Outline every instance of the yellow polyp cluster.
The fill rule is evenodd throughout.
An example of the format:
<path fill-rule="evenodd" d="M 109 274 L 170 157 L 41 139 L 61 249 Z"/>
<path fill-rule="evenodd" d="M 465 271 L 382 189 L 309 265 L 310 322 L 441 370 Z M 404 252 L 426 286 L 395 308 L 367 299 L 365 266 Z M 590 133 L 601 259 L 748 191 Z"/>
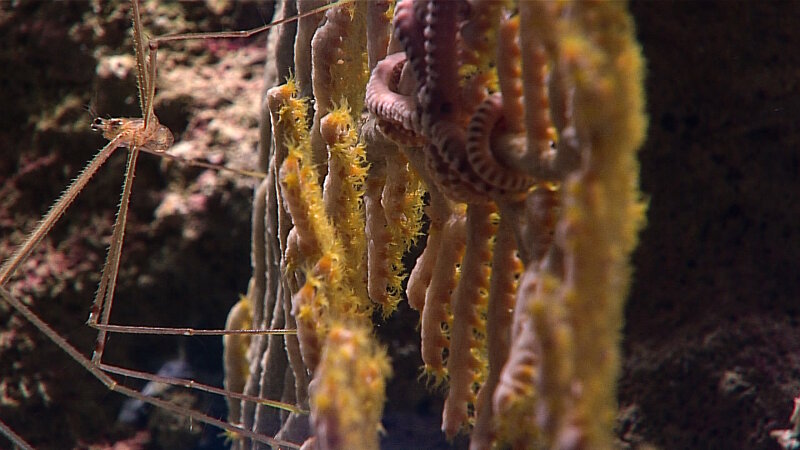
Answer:
<path fill-rule="evenodd" d="M 510 448 L 611 449 L 622 308 L 630 274 L 627 261 L 643 221 L 635 154 L 644 134 L 642 63 L 624 3 L 567 0 L 470 2 L 468 9 L 437 1 L 402 0 L 391 28 L 377 8 L 394 11 L 394 2 L 342 2 L 299 24 L 295 42 L 311 42 L 311 49 L 295 49 L 299 61 L 311 60 L 307 82 L 313 83 L 313 99 L 299 99 L 293 80 L 267 92 L 274 144 L 271 156 L 272 197 L 264 196 L 275 218 L 263 227 L 276 235 L 267 264 L 281 269 L 280 280 L 267 279 L 284 308 L 286 327 L 298 330 L 285 340 L 287 359 L 294 375 L 297 404 L 311 409 L 313 436 L 303 447 L 376 450 L 389 363 L 373 334 L 373 307 L 388 317 L 407 293 L 410 306 L 420 312 L 421 356 L 429 381 L 447 389 L 441 428 L 448 438 L 470 432 L 472 449 Z M 424 197 L 428 197 L 429 236 L 403 294 L 404 257 L 422 233 Z M 369 84 L 369 106 L 363 108 L 369 51 L 376 67 Z M 441 50 L 446 40 L 453 40 L 453 54 Z"/>
<path fill-rule="evenodd" d="M 328 335 L 323 355 L 311 388 L 312 421 L 317 432 L 318 448 L 347 449 L 379 449 L 378 434 L 381 429 L 380 421 L 385 399 L 385 381 L 391 373 L 391 367 L 385 351 L 375 344 L 368 327 L 353 325 L 347 326 L 333 325 Z"/>
<path fill-rule="evenodd" d="M 413 170 L 407 162 L 405 172 L 408 173 L 407 186 L 403 200 L 401 209 L 404 220 L 400 225 L 400 238 L 404 244 L 406 250 L 416 243 L 418 237 L 419 237 L 423 222 L 423 215 L 425 187 L 421 180 Z"/>
<path fill-rule="evenodd" d="M 280 145 L 287 145 L 290 141 L 298 145 L 302 142 L 309 139 L 308 135 L 307 124 L 308 119 L 307 114 L 308 108 L 306 99 L 297 98 L 297 86 L 296 82 L 293 78 L 289 78 L 286 83 L 278 87 L 272 88 L 279 91 L 274 97 L 283 103 L 279 105 L 271 105 L 270 109 L 274 108 L 278 110 L 278 124 L 281 128 L 282 132 L 282 136 L 275 136 L 276 143 Z"/>
<path fill-rule="evenodd" d="M 326 327 L 318 326 L 322 320 L 322 310 L 327 306 L 327 302 L 323 295 L 319 295 L 315 289 L 313 278 L 307 278 L 305 283 L 292 297 L 292 312 L 296 318 L 298 342 L 303 362 L 308 369 L 312 371 L 317 367 L 320 358 L 322 343 L 327 331 Z"/>
<path fill-rule="evenodd" d="M 501 440 L 511 448 L 524 448 L 531 443 L 543 441 L 542 431 L 535 422 L 532 406 L 536 404 L 538 399 L 532 382 L 535 366 L 520 366 L 517 374 L 519 382 L 516 386 L 520 389 L 508 397 L 508 402 L 494 412 L 501 418 L 496 427 L 496 431 Z M 544 446 L 531 448 L 549 448 Z"/>
<path fill-rule="evenodd" d="M 360 144 L 347 101 L 343 101 L 320 120 L 320 135 L 328 150 L 328 166 L 323 188 L 319 182 L 319 174 L 312 162 L 311 142 L 303 102 L 287 101 L 280 108 L 283 137 L 287 150 L 280 172 L 281 196 L 294 224 L 289 240 L 295 235 L 297 246 L 290 262 L 286 266 L 297 270 L 285 275 L 298 278 L 300 286 L 292 297 L 292 311 L 297 324 L 299 345 L 303 362 L 314 376 L 309 389 L 317 442 L 325 442 L 325 448 L 378 448 L 377 436 L 384 399 L 385 380 L 390 373 L 387 357 L 371 336 L 371 304 L 368 298 L 364 273 L 366 249 L 364 210 L 362 200 L 367 172 L 364 146 Z"/>
<path fill-rule="evenodd" d="M 394 311 L 402 296 L 402 282 L 407 275 L 402 260 L 403 256 L 415 242 L 422 224 L 424 186 L 418 176 L 413 172 L 404 156 L 398 153 L 387 157 L 387 172 L 382 197 L 382 204 L 386 218 L 386 230 L 389 236 L 389 240 L 386 246 L 385 265 L 388 269 L 387 280 L 388 299 L 382 305 L 383 316 L 386 317 Z"/>
<path fill-rule="evenodd" d="M 523 389 L 524 383 L 501 383 L 494 400 L 499 407 L 501 440 L 510 444 L 526 439 L 546 448 L 614 448 L 613 426 L 617 408 L 615 387 L 619 369 L 619 335 L 630 274 L 628 258 L 644 219 L 644 205 L 640 199 L 636 151 L 642 142 L 646 123 L 643 112 L 642 61 L 630 18 L 621 2 L 573 2 L 567 14 L 539 17 L 543 20 L 553 20 L 545 31 L 548 56 L 558 65 L 566 85 L 574 87 L 574 124 L 578 140 L 590 155 L 566 175 L 560 189 L 562 200 L 560 216 L 556 225 L 554 248 L 540 274 L 533 266 L 526 270 L 537 279 L 536 286 L 525 288 L 522 306 L 528 309 L 515 326 L 532 330 L 529 349 L 512 348 L 506 375 L 516 374 L 522 379 L 525 372 L 534 369 L 533 390 Z M 525 422 L 536 424 L 540 431 L 534 436 L 520 436 L 518 429 Z"/>
<path fill-rule="evenodd" d="M 630 273 L 627 258 L 635 245 L 637 233 L 643 224 L 645 206 L 640 199 L 636 153 L 643 140 L 646 124 L 643 112 L 642 69 L 640 50 L 634 40 L 632 22 L 623 4 L 612 3 L 599 5 L 577 4 L 575 19 L 570 30 L 582 44 L 577 48 L 584 53 L 570 62 L 575 78 L 576 94 L 575 101 L 576 121 L 592 150 L 592 163 L 568 179 L 565 188 L 565 220 L 562 225 L 566 250 L 565 258 L 573 262 L 565 277 L 565 293 L 574 339 L 574 360 L 575 379 L 581 381 L 582 395 L 576 399 L 575 420 L 586 424 L 585 439 L 598 448 L 610 448 L 612 443 L 611 431 L 616 412 L 615 383 L 619 368 L 619 334 L 622 323 L 622 310 Z"/>
<path fill-rule="evenodd" d="M 285 200 L 295 225 L 302 252 L 302 261 L 297 262 L 298 267 L 305 268 L 305 284 L 314 287 L 314 303 L 327 299 L 327 310 L 334 316 L 348 312 L 364 315 L 369 311 L 369 304 L 364 295 L 358 296 L 354 293 L 365 289 L 351 283 L 357 280 L 355 267 L 351 266 L 343 248 L 339 229 L 333 227 L 323 205 L 322 191 L 317 182 L 316 172 L 304 157 L 303 150 L 295 146 L 290 146 L 288 155 L 281 170 L 281 182 L 283 187 Z M 324 330 L 326 320 L 316 324 Z"/>
<path fill-rule="evenodd" d="M 348 285 L 357 290 L 364 288 L 362 281 L 365 263 L 366 243 L 364 232 L 365 222 L 362 197 L 368 168 L 363 144 L 358 143 L 358 138 L 347 102 L 343 101 L 341 106 L 336 107 L 322 119 L 320 130 L 328 148 L 328 173 L 325 183 L 324 201 L 326 210 L 331 222 L 337 224 L 336 233 L 343 247 L 344 265 L 347 271 Z M 360 296 L 367 296 L 362 292 Z"/>
<path fill-rule="evenodd" d="M 285 123 L 285 136 L 275 136 L 276 140 L 283 139 L 288 150 L 287 155 L 280 170 L 280 181 L 283 188 L 284 200 L 292 217 L 299 239 L 304 261 L 299 263 L 301 267 L 309 267 L 317 261 L 321 255 L 328 255 L 337 260 L 341 260 L 342 249 L 335 239 L 335 231 L 326 214 L 322 196 L 322 190 L 317 181 L 318 175 L 316 168 L 312 164 L 309 134 L 306 122 L 306 104 L 293 97 L 280 110 L 280 120 Z"/>
<path fill-rule="evenodd" d="M 465 42 L 463 48 L 462 63 L 459 68 L 459 74 L 463 82 L 469 78 L 478 77 L 472 83 L 482 84 L 488 87 L 490 91 L 497 91 L 497 73 L 495 67 L 496 56 L 495 51 L 498 36 L 497 29 L 500 15 L 504 6 L 502 2 L 476 2 L 470 9 L 470 19 L 461 31 L 461 35 Z"/>
<path fill-rule="evenodd" d="M 493 218 L 494 205 L 470 205 L 467 211 L 467 236 L 466 251 L 461 264 L 461 278 L 454 292 L 451 307 L 453 314 L 450 339 L 450 350 L 447 362 L 447 371 L 450 376 L 448 397 L 445 403 L 442 428 L 448 437 L 452 437 L 470 419 L 469 406 L 475 403 L 475 392 L 485 378 L 488 367 L 488 359 L 486 353 L 486 319 L 490 273 L 489 265 L 492 258 L 491 241 L 496 229 Z"/>

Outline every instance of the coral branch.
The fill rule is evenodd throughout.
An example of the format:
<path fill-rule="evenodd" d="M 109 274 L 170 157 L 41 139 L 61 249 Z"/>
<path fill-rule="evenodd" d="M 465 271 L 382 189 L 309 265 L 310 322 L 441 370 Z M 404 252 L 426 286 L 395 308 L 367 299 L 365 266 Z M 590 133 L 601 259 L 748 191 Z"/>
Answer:
<path fill-rule="evenodd" d="M 461 269 L 461 276 L 453 297 L 452 307 L 453 313 L 453 322 L 450 339 L 450 352 L 447 363 L 447 370 L 450 377 L 448 397 L 445 402 L 442 428 L 448 437 L 452 437 L 465 422 L 467 418 L 467 405 L 475 401 L 473 386 L 482 382 L 486 371 L 485 318 L 489 284 L 489 263 L 491 259 L 490 239 L 494 235 L 495 229 L 490 216 L 494 210 L 494 205 L 483 204 L 468 206 L 466 225 L 466 250 Z"/>
<path fill-rule="evenodd" d="M 324 14 L 301 18 L 295 38 L 295 69 L 298 80 L 267 92 L 273 142 L 268 177 L 257 192 L 254 220 L 254 297 L 265 296 L 254 308 L 256 326 L 297 327 L 297 336 L 254 338 L 249 346 L 250 376 L 245 389 L 312 406 L 313 426 L 295 413 L 283 422 L 280 434 L 306 440 L 303 448 L 376 448 L 388 361 L 371 334 L 373 303 L 388 317 L 403 296 L 404 258 L 422 230 L 423 195 L 428 191 L 428 236 L 404 292 L 412 308 L 420 312 L 421 353 L 425 372 L 438 384 L 450 381 L 441 427 L 449 438 L 473 424 L 471 449 L 516 448 L 600 449 L 611 448 L 622 307 L 631 271 L 627 262 L 643 220 L 644 207 L 639 197 L 635 153 L 644 135 L 642 64 L 630 19 L 622 2 L 453 0 L 399 0 L 394 8 L 382 1 L 337 3 Z M 245 403 L 241 415 L 246 429 L 271 430 L 274 416 L 257 406 L 257 424 Z M 229 341 L 229 372 L 237 371 L 233 351 L 242 345 Z M 307 12 L 319 2 L 300 1 L 297 10 Z M 242 383 L 230 372 L 229 383 Z M 311 103 L 316 112 L 307 120 Z"/>
<path fill-rule="evenodd" d="M 493 424 L 494 413 L 492 397 L 499 382 L 501 371 L 507 360 L 511 341 L 511 324 L 517 284 L 515 279 L 522 269 L 520 261 L 516 256 L 516 243 L 511 225 L 509 220 L 501 218 L 497 231 L 493 251 L 491 284 L 489 290 L 486 325 L 488 362 L 488 374 L 478 393 L 475 408 L 476 423 L 472 433 L 470 448 L 476 450 L 490 447 L 495 435 Z"/>
<path fill-rule="evenodd" d="M 421 345 L 422 357 L 426 371 L 434 376 L 440 382 L 446 374 L 442 352 L 448 345 L 448 341 L 444 334 L 443 325 L 447 326 L 451 321 L 449 314 L 450 296 L 456 285 L 456 265 L 460 263 L 466 242 L 466 218 L 464 209 L 457 209 L 451 216 L 444 226 L 443 233 L 449 237 L 447 242 L 442 241 L 437 253 L 436 262 L 431 283 L 427 290 L 422 317 L 421 337 L 422 341 Z"/>
<path fill-rule="evenodd" d="M 385 351 L 377 347 L 372 339 L 368 330 L 358 327 L 336 326 L 331 329 L 326 341 L 321 363 L 311 387 L 312 395 L 312 420 L 316 435 L 316 448 L 349 450 L 354 449 L 375 450 L 379 448 L 378 433 L 381 428 L 380 421 L 385 395 L 385 382 L 392 372 Z"/>

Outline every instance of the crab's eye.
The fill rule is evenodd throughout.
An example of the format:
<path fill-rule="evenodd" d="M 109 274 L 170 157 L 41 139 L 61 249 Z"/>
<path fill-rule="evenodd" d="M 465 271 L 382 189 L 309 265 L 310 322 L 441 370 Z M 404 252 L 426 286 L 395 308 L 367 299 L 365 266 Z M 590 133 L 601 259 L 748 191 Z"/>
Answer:
<path fill-rule="evenodd" d="M 91 128 L 96 131 L 101 129 L 104 128 L 105 122 L 102 118 L 96 118 L 92 121 L 91 126 Z"/>

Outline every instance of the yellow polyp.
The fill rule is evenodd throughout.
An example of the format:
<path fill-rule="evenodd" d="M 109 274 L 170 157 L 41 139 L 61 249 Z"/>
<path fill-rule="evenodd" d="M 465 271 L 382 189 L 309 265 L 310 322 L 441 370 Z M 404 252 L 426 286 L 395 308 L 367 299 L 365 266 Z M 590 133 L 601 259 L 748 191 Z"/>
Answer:
<path fill-rule="evenodd" d="M 356 324 L 332 324 L 315 378 L 311 394 L 312 420 L 323 448 L 348 449 L 379 449 L 378 434 L 381 429 L 380 421 L 385 395 L 386 380 L 391 374 L 391 368 L 385 350 L 376 344 L 369 328 Z"/>
<path fill-rule="evenodd" d="M 324 200 L 326 211 L 331 221 L 337 224 L 336 229 L 337 236 L 342 245 L 344 258 L 345 276 L 348 280 L 348 285 L 358 293 L 363 287 L 362 280 L 367 246 L 364 230 L 366 226 L 362 199 L 364 191 L 367 166 L 364 146 L 358 143 L 358 138 L 347 102 L 343 100 L 340 106 L 335 107 L 322 121 L 321 130 L 328 147 L 329 168 L 325 186 Z"/>
<path fill-rule="evenodd" d="M 323 283 L 330 284 L 336 283 L 341 281 L 341 270 L 340 263 L 336 255 L 326 254 L 320 257 L 314 267 L 313 272 L 314 276 L 322 280 L 324 280 Z"/>
<path fill-rule="evenodd" d="M 280 95 L 276 96 L 282 99 L 282 103 L 278 108 L 278 105 L 270 105 L 271 108 L 277 107 L 278 111 L 278 117 L 283 135 L 274 137 L 275 141 L 288 146 L 300 146 L 301 149 L 305 147 L 304 142 L 309 139 L 307 113 L 308 109 L 307 102 L 303 99 L 297 98 L 297 88 L 294 79 L 290 78 L 287 83 L 275 89 L 279 89 Z"/>
<path fill-rule="evenodd" d="M 392 19 L 393 19 L 396 5 L 396 2 L 393 0 L 391 0 L 387 3 L 389 3 L 388 7 L 385 13 L 385 17 L 390 23 Z"/>
<path fill-rule="evenodd" d="M 644 207 L 638 188 L 638 165 L 635 152 L 642 143 L 646 124 L 642 83 L 642 61 L 631 21 L 623 2 L 576 2 L 571 3 L 569 15 L 559 15 L 548 28 L 549 50 L 565 77 L 565 84 L 574 87 L 574 125 L 582 145 L 590 154 L 575 171 L 566 175 L 563 186 L 561 215 L 556 228 L 556 244 L 563 253 L 564 271 L 544 272 L 530 306 L 541 353 L 539 390 L 529 411 L 535 411 L 541 426 L 544 447 L 556 447 L 565 435 L 575 436 L 584 448 L 613 449 L 613 426 L 617 408 L 614 388 L 619 371 L 619 332 L 622 326 L 622 311 L 631 271 L 627 260 L 636 242 L 636 236 L 644 221 Z"/>
<path fill-rule="evenodd" d="M 312 306 L 305 305 L 300 308 L 299 309 L 296 315 L 297 319 L 300 320 L 307 320 L 312 318 L 313 316 L 313 311 L 311 307 Z"/>
<path fill-rule="evenodd" d="M 467 78 L 474 76 L 478 72 L 478 68 L 476 65 L 468 64 L 464 64 L 458 67 L 458 71 L 459 77 L 459 81 L 463 84 Z"/>
<path fill-rule="evenodd" d="M 243 440 L 244 438 L 242 435 L 234 431 L 228 430 L 227 429 L 222 432 L 221 436 L 224 436 L 224 444 L 227 446 Z"/>
<path fill-rule="evenodd" d="M 318 246 L 313 255 L 309 255 L 308 264 L 314 264 L 318 255 L 327 254 L 341 255 L 341 247 L 335 240 L 335 231 L 326 214 L 322 199 L 322 191 L 317 181 L 317 172 L 310 163 L 310 145 L 308 141 L 304 141 L 306 145 L 294 145 L 289 147 L 289 154 L 284 164 L 285 168 L 287 163 L 295 159 L 298 166 L 297 187 L 299 191 L 301 205 L 298 205 L 298 212 L 305 217 L 295 217 L 293 212 L 293 219 L 296 224 L 298 219 L 308 221 L 308 232 L 312 235 L 307 237 L 300 235 L 301 239 L 306 238 L 314 239 Z"/>
<path fill-rule="evenodd" d="M 513 397 L 503 411 L 503 420 L 499 425 L 497 429 L 497 434 L 501 437 L 501 441 L 507 444 L 511 448 L 547 448 L 546 446 L 540 445 L 531 445 L 532 443 L 541 442 L 542 438 L 541 428 L 536 425 L 531 407 L 537 400 L 534 389 L 524 387 L 520 385 L 523 389 L 517 396 Z"/>
<path fill-rule="evenodd" d="M 480 84 L 493 92 L 497 90 L 496 59 L 497 55 L 495 51 L 498 34 L 499 21 L 503 6 L 502 2 L 477 2 L 471 6 L 469 18 L 461 32 L 465 44 L 462 48 L 462 62 L 459 72 L 462 80 L 466 77 L 475 77 L 480 80 Z"/>
<path fill-rule="evenodd" d="M 345 100 L 322 121 L 321 135 L 328 145 L 329 168 L 324 191 L 319 183 L 319 172 L 313 163 L 311 145 L 305 113 L 305 103 L 291 99 L 281 109 L 281 120 L 285 122 L 287 155 L 280 172 L 283 198 L 294 223 L 301 255 L 293 266 L 302 272 L 306 283 L 293 298 L 302 303 L 295 307 L 303 358 L 311 369 L 315 368 L 332 323 L 341 322 L 368 324 L 371 310 L 363 278 L 363 263 L 366 246 L 363 214 L 361 203 L 366 167 L 363 147 L 358 144 L 356 131 Z"/>
<path fill-rule="evenodd" d="M 387 157 L 387 173 L 382 198 L 382 204 L 386 218 L 386 231 L 389 237 L 389 241 L 385 248 L 385 267 L 389 268 L 386 280 L 387 298 L 382 304 L 382 313 L 385 318 L 394 311 L 401 298 L 403 281 L 407 275 L 402 260 L 404 254 L 408 251 L 415 241 L 422 225 L 423 203 L 424 188 L 422 182 L 410 167 L 405 157 L 398 153 Z"/>
<path fill-rule="evenodd" d="M 249 335 L 228 334 L 223 336 L 223 356 L 225 377 L 224 382 L 225 388 L 233 392 L 242 393 L 249 376 L 249 365 L 247 354 L 251 339 Z M 252 328 L 252 313 L 251 300 L 246 296 L 240 296 L 240 300 L 231 308 L 225 326 L 225 330 L 243 330 Z M 241 405 L 239 399 L 229 399 L 228 403 L 229 411 L 229 420 L 233 423 L 239 422 L 241 413 Z"/>
<path fill-rule="evenodd" d="M 321 252 L 320 245 L 317 235 L 314 231 L 313 217 L 304 198 L 300 161 L 297 155 L 290 150 L 280 171 L 280 177 L 282 188 L 283 200 L 291 215 L 298 238 L 300 250 L 297 260 L 290 262 L 301 269 L 314 262 Z"/>

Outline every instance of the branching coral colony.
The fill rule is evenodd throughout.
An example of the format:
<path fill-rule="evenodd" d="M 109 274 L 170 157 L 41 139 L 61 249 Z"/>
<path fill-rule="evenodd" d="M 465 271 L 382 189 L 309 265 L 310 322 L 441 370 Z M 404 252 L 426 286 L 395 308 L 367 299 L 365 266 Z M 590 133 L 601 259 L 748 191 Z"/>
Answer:
<path fill-rule="evenodd" d="M 450 437 L 461 431 L 471 433 L 471 448 L 612 448 L 619 333 L 630 271 L 627 260 L 644 219 L 635 154 L 644 137 L 642 62 L 631 19 L 622 2 L 401 1 L 348 2 L 274 30 L 270 38 L 275 60 L 270 86 L 289 81 L 268 90 L 264 98 L 262 170 L 269 174 L 256 193 L 253 221 L 253 276 L 248 296 L 231 311 L 230 327 L 249 322 L 253 328 L 297 328 L 297 335 L 255 336 L 251 342 L 226 341 L 227 387 L 249 394 L 281 400 L 311 411 L 310 416 L 232 400 L 229 420 L 255 432 L 304 443 L 304 448 L 377 449 L 385 382 L 391 371 L 388 358 L 371 331 L 374 307 L 387 317 L 404 297 L 419 312 L 424 372 L 447 388 L 442 430 Z M 401 283 L 406 273 L 401 258 L 419 235 L 424 212 L 429 224 L 425 249 L 411 270 L 404 296 Z M 284 18 L 315 9 L 325 2 L 301 0 L 281 4 Z M 234 446 L 245 449 L 255 445 L 240 438 Z"/>

